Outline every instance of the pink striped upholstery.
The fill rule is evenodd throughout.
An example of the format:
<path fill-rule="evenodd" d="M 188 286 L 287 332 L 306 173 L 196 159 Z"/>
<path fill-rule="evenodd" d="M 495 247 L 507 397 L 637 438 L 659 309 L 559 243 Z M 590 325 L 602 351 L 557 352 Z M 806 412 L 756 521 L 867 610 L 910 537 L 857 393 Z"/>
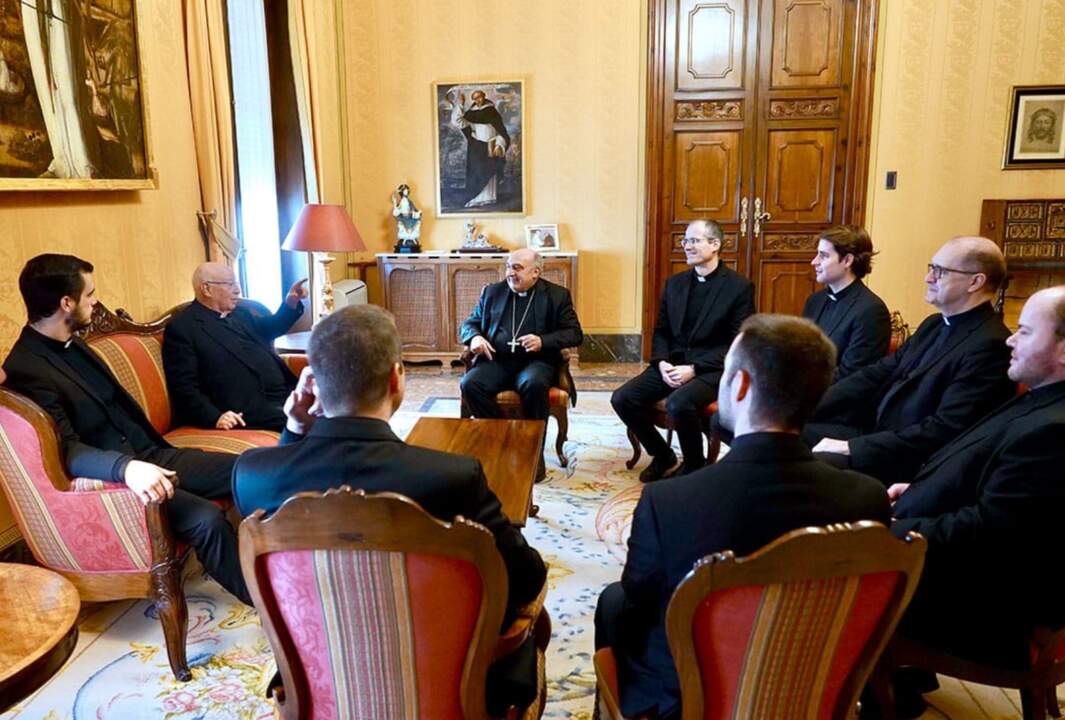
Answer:
<path fill-rule="evenodd" d="M 305 673 L 312 705 L 307 716 L 318 720 L 406 718 L 462 719 L 459 688 L 467 649 L 472 639 L 481 600 L 480 574 L 471 563 L 440 556 L 424 556 L 382 551 L 302 550 L 271 553 L 265 557 L 265 574 L 274 596 L 286 600 L 278 605 L 284 625 L 278 630 L 293 642 Z M 438 614 L 441 587 L 448 588 L 448 616 L 444 622 Z"/>
<path fill-rule="evenodd" d="M 164 434 L 170 429 L 172 418 L 162 358 L 162 331 L 151 335 L 142 335 L 130 333 L 114 333 L 90 339 L 89 345 L 101 358 L 110 369 L 119 382 L 141 407 L 158 433 Z"/>
<path fill-rule="evenodd" d="M 830 720 L 842 685 L 889 602 L 901 575 L 895 571 L 868 575 L 723 590 L 709 594 L 694 615 L 692 629 L 705 696 L 704 718 L 802 718 Z"/>
<path fill-rule="evenodd" d="M 0 407 L 0 483 L 14 512 L 19 528 L 35 557 L 42 565 L 60 570 L 100 572 L 144 572 L 150 568 L 152 559 L 143 506 L 132 492 L 119 484 L 103 483 L 104 489 L 81 492 L 76 490 L 62 491 L 54 487 L 44 468 L 41 442 L 31 423 L 10 408 Z"/>

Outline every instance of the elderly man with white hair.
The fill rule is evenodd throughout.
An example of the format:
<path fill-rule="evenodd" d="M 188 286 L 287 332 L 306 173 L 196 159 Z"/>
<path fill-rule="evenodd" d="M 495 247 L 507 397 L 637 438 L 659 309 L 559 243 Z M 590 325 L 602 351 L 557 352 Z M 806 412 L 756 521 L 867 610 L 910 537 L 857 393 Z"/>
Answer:
<path fill-rule="evenodd" d="M 272 348 L 272 340 L 285 333 L 303 313 L 302 298 L 306 297 L 305 280 L 298 281 L 290 289 L 283 304 L 274 315 L 257 316 L 240 304 L 241 288 L 231 268 L 222 263 L 208 262 L 197 267 L 193 275 L 194 301 L 168 324 L 164 337 L 163 358 L 169 393 L 178 424 L 230 430 L 244 427 L 280 431 L 286 422 L 282 406 L 296 384 L 296 378 Z"/>
<path fill-rule="evenodd" d="M 568 290 L 542 278 L 542 257 L 530 248 L 511 252 L 506 263 L 506 280 L 485 286 L 475 308 L 460 329 L 460 340 L 476 355 L 474 365 L 461 381 L 462 392 L 472 416 L 483 418 L 500 417 L 500 411 L 495 399 L 497 392 L 515 389 L 520 395 L 525 418 L 547 421 L 548 413 L 548 392 L 557 381 L 562 348 L 579 346 L 583 340 L 583 333 Z M 543 459 L 537 477 L 543 478 Z"/>

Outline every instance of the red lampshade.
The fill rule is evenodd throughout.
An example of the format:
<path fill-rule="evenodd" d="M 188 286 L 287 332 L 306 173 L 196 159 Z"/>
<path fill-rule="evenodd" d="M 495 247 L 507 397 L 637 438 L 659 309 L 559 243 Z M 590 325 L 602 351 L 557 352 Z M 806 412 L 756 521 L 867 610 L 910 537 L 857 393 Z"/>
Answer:
<path fill-rule="evenodd" d="M 367 250 L 364 242 L 344 206 L 329 204 L 306 204 L 290 230 L 282 246 L 283 250 L 317 252 L 358 252 Z"/>

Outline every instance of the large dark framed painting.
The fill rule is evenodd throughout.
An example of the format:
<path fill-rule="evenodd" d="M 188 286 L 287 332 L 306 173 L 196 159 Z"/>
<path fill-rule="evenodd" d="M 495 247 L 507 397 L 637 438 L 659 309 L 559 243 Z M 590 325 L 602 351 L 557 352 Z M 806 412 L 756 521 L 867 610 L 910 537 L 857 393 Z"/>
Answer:
<path fill-rule="evenodd" d="M 1060 169 L 1065 167 L 1065 85 L 1045 85 L 1041 86 L 1018 86 L 1012 88 L 1009 121 L 1003 165 L 1003 169 Z"/>
<path fill-rule="evenodd" d="M 148 126 L 133 0 L 0 0 L 0 190 L 49 190 L 144 189 L 157 187 L 148 142 Z"/>
<path fill-rule="evenodd" d="M 524 109 L 526 100 L 523 80 L 495 80 L 479 82 L 438 82 L 433 84 L 437 197 L 437 217 L 452 217 L 526 214 L 524 153 L 525 137 Z"/>

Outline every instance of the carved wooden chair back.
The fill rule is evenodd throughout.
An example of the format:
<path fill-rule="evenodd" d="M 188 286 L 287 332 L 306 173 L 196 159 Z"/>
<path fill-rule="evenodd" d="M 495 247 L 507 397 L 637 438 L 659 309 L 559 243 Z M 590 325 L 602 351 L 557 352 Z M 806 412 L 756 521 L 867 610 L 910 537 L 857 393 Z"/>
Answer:
<path fill-rule="evenodd" d="M 251 594 L 277 658 L 284 690 L 274 693 L 284 718 L 346 717 L 354 720 L 407 717 L 485 719 L 485 675 L 493 658 L 506 602 L 506 571 L 491 534 L 481 526 L 458 517 L 449 523 L 436 520 L 410 499 L 393 493 L 368 494 L 344 486 L 324 493 L 308 492 L 296 494 L 268 519 L 261 509 L 245 519 L 240 528 L 240 561 Z"/>

